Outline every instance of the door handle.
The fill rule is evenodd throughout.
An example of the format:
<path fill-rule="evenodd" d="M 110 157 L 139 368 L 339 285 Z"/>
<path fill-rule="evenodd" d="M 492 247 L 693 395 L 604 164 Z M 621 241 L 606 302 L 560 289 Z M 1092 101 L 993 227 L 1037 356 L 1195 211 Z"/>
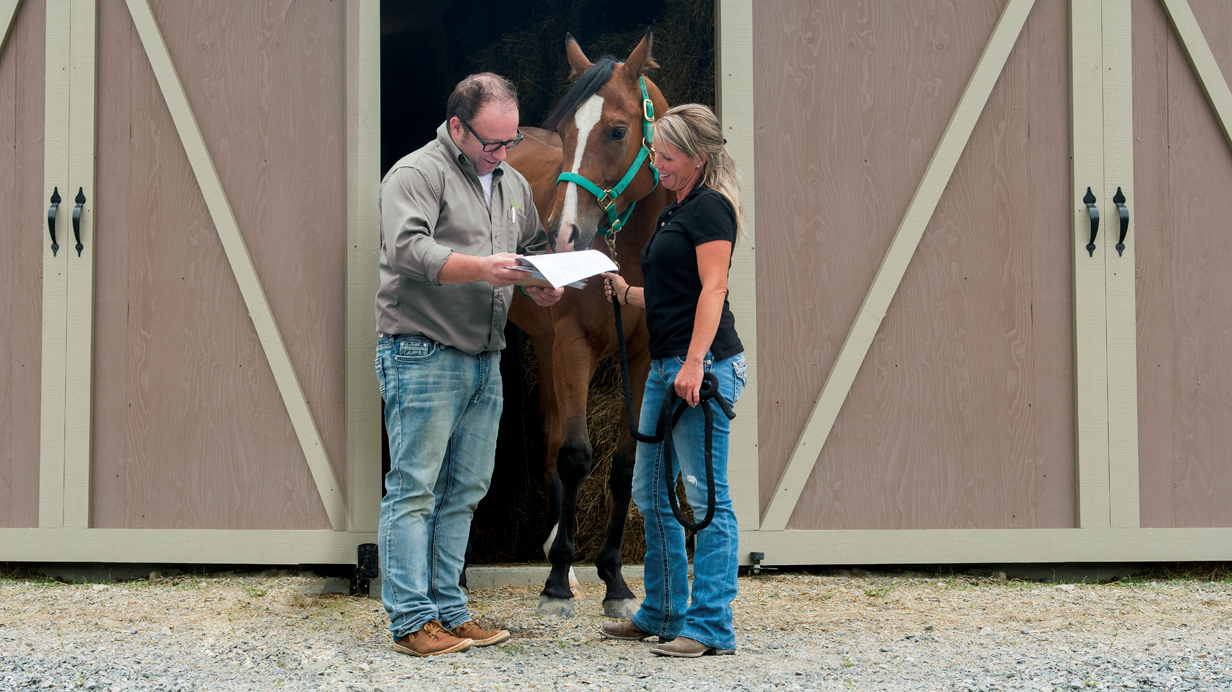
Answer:
<path fill-rule="evenodd" d="M 50 198 L 51 205 L 48 210 L 47 218 L 53 256 L 57 254 L 59 246 L 56 239 L 55 224 L 55 220 L 58 207 L 61 201 L 61 198 L 58 192 L 58 187 L 54 187 L 52 196 Z"/>
<path fill-rule="evenodd" d="M 1099 211 L 1095 205 L 1096 199 L 1089 186 L 1082 201 L 1087 205 L 1090 221 L 1091 234 L 1089 243 L 1085 246 L 1092 258 L 1095 248 L 1095 241 L 1097 236 L 1099 221 Z"/>
<path fill-rule="evenodd" d="M 76 205 L 73 211 L 72 218 L 72 222 L 74 234 L 76 241 L 75 248 L 80 258 L 83 248 L 80 236 L 80 222 L 83 206 L 86 200 L 83 192 L 83 188 L 79 187 L 79 191 L 75 199 Z"/>
<path fill-rule="evenodd" d="M 1120 234 L 1119 241 L 1115 246 L 1118 252 L 1118 256 L 1122 256 L 1123 251 L 1125 246 L 1124 241 L 1126 237 L 1129 223 L 1129 213 L 1127 208 L 1124 204 L 1126 200 L 1119 186 L 1113 200 L 1118 209 L 1120 220 Z"/>

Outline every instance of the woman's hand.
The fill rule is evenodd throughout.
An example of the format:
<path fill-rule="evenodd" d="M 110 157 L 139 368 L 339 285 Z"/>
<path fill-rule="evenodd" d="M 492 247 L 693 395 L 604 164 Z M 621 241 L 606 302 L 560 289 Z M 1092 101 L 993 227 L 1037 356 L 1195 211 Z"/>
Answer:
<path fill-rule="evenodd" d="M 699 402 L 700 396 L 700 389 L 704 374 L 703 364 L 701 360 L 687 359 L 678 373 L 674 382 L 675 393 L 687 402 L 690 407 L 696 406 Z"/>
<path fill-rule="evenodd" d="M 627 295 L 629 284 L 619 274 L 612 272 L 605 272 L 600 275 L 605 279 L 605 295 L 607 299 L 618 304 L 622 303 L 622 298 Z"/>

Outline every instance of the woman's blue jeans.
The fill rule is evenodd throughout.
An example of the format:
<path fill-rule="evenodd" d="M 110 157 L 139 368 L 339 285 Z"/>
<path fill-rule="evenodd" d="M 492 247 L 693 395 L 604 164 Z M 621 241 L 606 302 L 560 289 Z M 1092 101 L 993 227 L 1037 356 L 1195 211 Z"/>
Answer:
<path fill-rule="evenodd" d="M 645 599 L 631 621 L 642 630 L 666 639 L 684 636 L 719 649 L 736 648 L 731 605 L 737 593 L 738 549 L 738 529 L 728 486 L 727 463 L 730 423 L 714 403 L 712 455 L 717 506 L 711 524 L 696 535 L 692 590 L 690 594 L 684 529 L 672 512 L 667 495 L 677 487 L 665 481 L 663 444 L 638 443 L 632 490 L 635 503 L 644 519 L 647 548 L 644 566 Z M 703 409 L 701 405 L 688 409 L 674 427 L 671 478 L 681 473 L 696 523 L 705 516 L 707 500 Z M 666 392 L 672 389 L 684 358 L 665 358 L 652 362 L 642 403 L 640 433 L 652 434 Z M 742 353 L 716 362 L 707 355 L 703 369 L 718 376 L 720 393 L 734 405 L 746 382 L 746 362 Z"/>
<path fill-rule="evenodd" d="M 415 631 L 434 618 L 450 630 L 470 620 L 465 592 L 459 586 L 473 512 L 490 485 L 503 398 L 499 351 L 470 355 L 419 336 L 378 337 L 376 368 L 385 405 L 385 421 L 389 439 L 391 467 L 385 478 L 386 495 L 382 499 L 378 538 L 382 577 L 382 598 L 391 622 L 390 630 L 396 640 Z"/>

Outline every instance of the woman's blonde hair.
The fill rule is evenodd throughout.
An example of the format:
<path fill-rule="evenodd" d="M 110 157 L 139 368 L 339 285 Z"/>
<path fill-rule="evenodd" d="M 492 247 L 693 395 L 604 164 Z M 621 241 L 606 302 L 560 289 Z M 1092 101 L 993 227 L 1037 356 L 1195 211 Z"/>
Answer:
<path fill-rule="evenodd" d="M 701 183 L 723 195 L 731 204 L 735 211 L 737 227 L 737 240 L 743 235 L 743 220 L 740 193 L 740 172 L 726 145 L 718 119 L 708 107 L 700 104 L 682 104 L 669 109 L 664 115 L 656 119 L 654 126 L 657 141 L 666 141 L 687 156 L 700 160 L 706 155 Z"/>

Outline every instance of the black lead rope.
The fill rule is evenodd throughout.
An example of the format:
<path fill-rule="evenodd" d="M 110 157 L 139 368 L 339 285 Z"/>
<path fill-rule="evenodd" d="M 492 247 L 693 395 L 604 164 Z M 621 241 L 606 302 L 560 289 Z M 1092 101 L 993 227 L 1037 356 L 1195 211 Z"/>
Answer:
<path fill-rule="evenodd" d="M 631 435 L 638 441 L 655 444 L 663 443 L 664 473 L 671 508 L 676 518 L 686 530 L 695 534 L 710 524 L 716 510 L 716 493 L 712 455 L 713 413 L 711 402 L 715 402 L 730 421 L 736 417 L 730 405 L 719 391 L 718 377 L 712 373 L 705 373 L 699 395 L 699 404 L 703 406 L 705 422 L 705 466 L 707 481 L 707 509 L 704 518 L 696 524 L 689 522 L 680 509 L 676 494 L 676 480 L 673 476 L 670 439 L 675 425 L 688 407 L 687 401 L 681 400 L 673 413 L 672 406 L 677 397 L 673 388 L 669 387 L 660 409 L 655 434 L 646 436 L 636 429 L 622 315 L 618 301 L 613 301 L 615 327 L 617 333 L 626 417 Z"/>

